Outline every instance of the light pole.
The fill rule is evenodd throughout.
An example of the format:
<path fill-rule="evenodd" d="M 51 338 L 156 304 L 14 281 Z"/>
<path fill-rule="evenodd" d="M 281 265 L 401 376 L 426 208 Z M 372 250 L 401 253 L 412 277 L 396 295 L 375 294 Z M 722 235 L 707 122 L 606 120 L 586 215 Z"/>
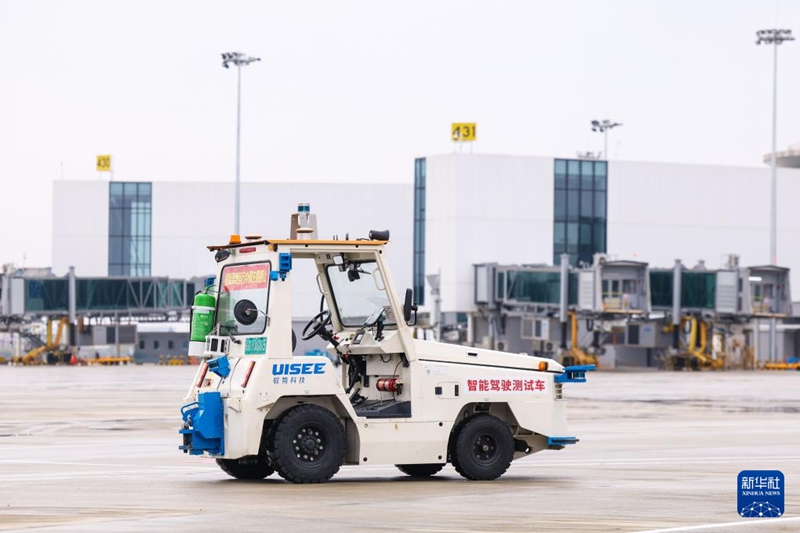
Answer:
<path fill-rule="evenodd" d="M 607 119 L 601 120 L 603 121 L 594 120 L 593 119 L 591 123 L 593 132 L 602 132 L 604 135 L 604 148 L 603 155 L 605 159 L 609 159 L 608 154 L 608 130 L 612 129 L 615 127 L 622 126 L 622 123 L 613 122 Z"/>
<path fill-rule="evenodd" d="M 231 63 L 237 67 L 237 119 L 236 142 L 236 175 L 235 198 L 235 215 L 234 234 L 240 234 L 240 137 L 241 93 L 241 67 L 256 61 L 260 61 L 260 58 L 254 58 L 240 52 L 222 53 L 222 66 L 227 69 Z"/>
<path fill-rule="evenodd" d="M 773 44 L 773 95 L 772 130 L 771 171 L 770 240 L 770 260 L 771 264 L 777 264 L 776 233 L 777 227 L 777 166 L 776 145 L 777 123 L 777 53 L 778 45 L 786 41 L 791 41 L 795 39 L 791 34 L 791 30 L 783 29 L 769 29 L 765 30 L 760 30 L 756 32 L 757 37 L 756 44 Z"/>
<path fill-rule="evenodd" d="M 757 31 L 756 45 L 767 44 L 773 44 L 773 94 L 772 127 L 771 174 L 770 199 L 770 263 L 776 266 L 777 262 L 777 161 L 776 146 L 777 124 L 777 54 L 778 46 L 784 42 L 794 40 L 791 34 L 791 30 L 785 29 L 767 29 Z M 769 357 L 771 361 L 777 361 L 777 322 L 776 318 L 770 318 L 770 328 Z"/>

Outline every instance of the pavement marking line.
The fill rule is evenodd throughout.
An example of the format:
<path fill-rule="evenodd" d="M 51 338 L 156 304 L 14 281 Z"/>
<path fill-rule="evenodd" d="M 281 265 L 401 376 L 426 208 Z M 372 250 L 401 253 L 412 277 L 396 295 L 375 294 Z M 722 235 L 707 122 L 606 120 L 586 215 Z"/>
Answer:
<path fill-rule="evenodd" d="M 680 457 L 671 458 L 667 457 L 649 458 L 618 459 L 610 461 L 619 464 L 627 464 L 625 463 L 637 464 L 643 462 L 708 462 L 713 461 L 722 462 L 734 460 L 744 460 L 753 459 L 753 456 L 712 456 L 710 457 L 701 457 L 688 459 Z M 576 460 L 546 460 L 538 461 L 537 464 L 560 465 L 574 465 L 603 463 L 607 462 L 605 461 L 594 459 L 578 459 Z M 800 460 L 800 455 L 793 456 L 777 456 L 776 459 L 781 460 Z"/>
<path fill-rule="evenodd" d="M 633 533 L 665 533 L 702 530 L 707 529 L 714 529 L 724 527 L 737 527 L 752 526 L 760 528 L 764 526 L 783 523 L 787 522 L 800 521 L 800 517 L 789 517 L 787 518 L 764 518 L 751 521 L 741 521 L 724 523 L 696 525 L 692 526 L 682 526 L 670 528 L 650 530 L 642 530 Z"/>
<path fill-rule="evenodd" d="M 497 533 L 497 530 L 474 530 L 452 529 L 415 529 L 405 529 L 404 531 L 416 533 Z"/>
<path fill-rule="evenodd" d="M 162 474 L 151 473 L 143 474 L 141 470 L 129 470 L 127 471 L 116 470 L 112 471 L 90 471 L 70 472 L 48 473 L 13 474 L 0 476 L 0 483 L 13 482 L 59 481 L 66 481 L 76 479 L 141 476 L 144 478 L 150 478 Z M 194 472 L 184 472 L 183 474 L 190 475 L 194 475 Z M 175 475 L 179 474 L 176 471 Z"/>
<path fill-rule="evenodd" d="M 92 463 L 74 462 L 41 461 L 23 460 L 0 460 L 0 463 L 15 464 L 31 464 L 54 465 L 81 466 L 95 466 L 119 468 L 139 468 L 143 466 L 154 468 L 177 469 L 181 470 L 190 469 L 212 469 L 213 465 L 209 464 L 207 467 L 203 466 L 184 466 L 162 465 L 121 464 Z"/>
<path fill-rule="evenodd" d="M 566 466 L 602 466 L 606 465 L 621 466 L 653 465 L 664 464 L 676 465 L 685 464 L 721 464 L 733 462 L 739 462 L 743 460 L 753 460 L 753 457 L 741 457 L 739 458 L 706 458 L 690 459 L 676 458 L 672 459 L 634 460 L 586 461 L 527 461 L 522 465 L 529 466 L 557 467 Z M 776 457 L 775 461 L 786 461 L 793 462 L 800 461 L 800 457 Z"/>

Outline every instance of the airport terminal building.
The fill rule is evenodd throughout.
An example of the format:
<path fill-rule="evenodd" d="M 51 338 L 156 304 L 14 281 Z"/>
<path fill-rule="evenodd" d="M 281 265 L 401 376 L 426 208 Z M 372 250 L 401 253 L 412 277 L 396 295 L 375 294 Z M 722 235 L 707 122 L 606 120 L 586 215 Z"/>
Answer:
<path fill-rule="evenodd" d="M 64 275 L 70 266 L 74 266 L 77 276 L 162 276 L 185 279 L 206 277 L 215 273 L 216 265 L 206 246 L 227 243 L 234 226 L 234 188 L 233 183 L 140 181 L 136 182 L 80 181 L 56 181 L 54 185 L 53 234 L 53 273 Z M 298 203 L 309 203 L 317 215 L 320 238 L 366 237 L 371 229 L 391 229 L 391 266 L 399 292 L 411 284 L 411 263 L 405 260 L 412 250 L 412 189 L 405 184 L 246 183 L 242 183 L 240 229 L 244 235 L 258 234 L 266 238 L 289 238 L 290 215 L 296 211 Z M 309 317 L 318 312 L 319 299 L 317 287 L 308 286 L 308 299 L 302 290 L 297 295 L 294 317 Z"/>
<path fill-rule="evenodd" d="M 602 161 L 516 156 L 449 154 L 417 159 L 415 171 L 414 293 L 420 293 L 426 275 L 441 273 L 441 302 L 443 312 L 464 312 L 473 309 L 474 281 L 473 265 L 482 263 L 519 264 L 559 264 L 559 254 L 569 253 L 571 264 L 591 263 L 594 253 L 603 253 L 614 259 L 644 261 L 653 266 L 670 268 L 679 257 L 690 268 L 700 261 L 715 269 L 731 254 L 738 255 L 742 264 L 769 264 L 769 168 L 757 168 L 617 161 Z M 778 169 L 778 264 L 791 268 L 794 287 L 800 282 L 800 211 L 795 204 L 800 197 L 800 169 Z M 431 299 L 427 288 L 425 304 Z"/>
<path fill-rule="evenodd" d="M 597 253 L 610 259 L 644 261 L 652 267 L 670 268 L 679 257 L 688 268 L 701 264 L 716 269 L 734 253 L 744 265 L 769 265 L 769 168 L 757 168 L 540 157 L 452 153 L 418 158 L 410 168 L 408 183 L 343 184 L 323 183 L 242 183 L 242 233 L 282 238 L 289 234 L 289 217 L 299 203 L 309 203 L 318 217 L 320 238 L 365 236 L 370 229 L 391 229 L 390 264 L 397 292 L 412 286 L 423 313 L 432 313 L 434 301 L 428 276 L 439 275 L 441 315 L 445 324 L 469 323 L 468 315 L 478 312 L 474 265 L 492 263 L 503 265 L 558 264 L 561 254 L 567 253 L 572 266 L 589 265 Z M 141 181 L 136 182 L 58 181 L 54 183 L 53 271 L 61 276 L 72 264 L 78 276 L 162 276 L 187 278 L 212 274 L 215 265 L 205 246 L 226 241 L 233 225 L 234 186 L 230 183 Z M 800 212 L 793 204 L 800 196 L 800 169 L 778 169 L 778 264 L 790 268 L 794 287 L 800 286 Z M 298 291 L 293 315 L 299 320 L 315 315 L 319 304 L 316 287 Z M 795 353 L 794 345 L 785 345 L 783 352 Z"/>

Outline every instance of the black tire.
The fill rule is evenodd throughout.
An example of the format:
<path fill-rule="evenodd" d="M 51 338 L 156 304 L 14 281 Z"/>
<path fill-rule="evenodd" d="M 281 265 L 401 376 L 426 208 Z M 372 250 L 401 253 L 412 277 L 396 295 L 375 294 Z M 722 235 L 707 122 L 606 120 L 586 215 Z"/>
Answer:
<path fill-rule="evenodd" d="M 401 464 L 395 465 L 400 471 L 412 477 L 430 477 L 440 472 L 445 465 L 444 463 L 436 463 L 434 464 Z"/>
<path fill-rule="evenodd" d="M 448 460 L 458 472 L 459 467 L 458 462 L 458 458 L 455 449 L 459 433 L 465 424 L 469 419 L 464 419 L 457 423 L 452 432 L 448 444 Z"/>
<path fill-rule="evenodd" d="M 273 474 L 274 469 L 270 467 L 265 458 L 254 456 L 247 456 L 239 459 L 217 459 L 216 463 L 225 473 L 237 479 L 241 479 L 254 480 L 263 479 Z"/>
<path fill-rule="evenodd" d="M 493 416 L 482 414 L 473 417 L 467 420 L 456 436 L 452 461 L 459 474 L 470 480 L 493 480 L 505 473 L 513 460 L 514 450 L 513 437 L 509 428 L 503 421 Z"/>
<path fill-rule="evenodd" d="M 285 416 L 286 412 L 279 414 L 275 419 L 271 421 L 262 439 L 262 449 L 267 459 L 268 464 L 274 468 L 275 468 L 275 461 L 274 450 L 275 434 L 278 426 L 282 418 Z"/>
<path fill-rule="evenodd" d="M 326 409 L 316 405 L 303 405 L 290 410 L 277 422 L 272 453 L 274 460 L 273 466 L 280 476 L 293 483 L 319 483 L 329 480 L 339 469 L 343 463 L 346 450 L 346 440 L 344 426 L 336 416 Z"/>

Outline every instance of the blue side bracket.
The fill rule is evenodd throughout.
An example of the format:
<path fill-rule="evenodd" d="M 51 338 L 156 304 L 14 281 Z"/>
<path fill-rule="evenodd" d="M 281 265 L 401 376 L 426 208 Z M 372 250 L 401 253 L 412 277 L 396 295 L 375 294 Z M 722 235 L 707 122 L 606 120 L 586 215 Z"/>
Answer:
<path fill-rule="evenodd" d="M 227 377 L 230 373 L 230 365 L 227 356 L 223 355 L 209 360 L 207 362 L 208 369 L 215 374 L 223 378 Z"/>
<path fill-rule="evenodd" d="M 579 442 L 578 438 L 571 436 L 567 436 L 563 437 L 548 437 L 547 439 L 548 447 L 561 449 L 567 445 L 575 444 Z"/>
<path fill-rule="evenodd" d="M 270 279 L 273 281 L 277 281 L 278 279 L 285 280 L 287 275 L 292 269 L 292 257 L 290 253 L 279 253 L 278 270 L 270 272 Z"/>
<path fill-rule="evenodd" d="M 224 417 L 222 397 L 218 391 L 197 394 L 199 401 L 184 405 L 181 409 L 181 413 L 184 423 L 183 427 L 179 432 L 183 437 L 183 445 L 178 448 L 192 455 L 201 455 L 205 452 L 215 455 L 224 455 Z"/>
<path fill-rule="evenodd" d="M 591 364 L 589 365 L 578 365 L 565 367 L 563 374 L 556 375 L 554 378 L 555 383 L 586 383 L 586 372 L 596 370 L 596 366 Z"/>

